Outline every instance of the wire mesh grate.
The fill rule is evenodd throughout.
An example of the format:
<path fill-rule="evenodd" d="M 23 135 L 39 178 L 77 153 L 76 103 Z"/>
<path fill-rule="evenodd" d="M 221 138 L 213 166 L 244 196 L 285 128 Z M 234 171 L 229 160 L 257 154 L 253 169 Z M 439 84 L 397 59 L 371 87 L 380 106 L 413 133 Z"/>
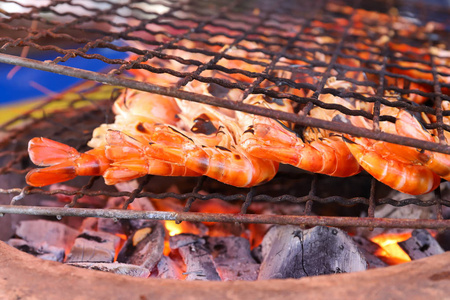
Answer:
<path fill-rule="evenodd" d="M 449 42 L 447 18 L 450 8 L 413 1 L 375 1 L 371 4 L 360 1 L 316 1 L 276 3 L 272 1 L 141 1 L 127 0 L 105 1 L 41 1 L 36 4 L 5 0 L 0 7 L 0 62 L 19 65 L 86 79 L 121 87 L 131 88 L 285 120 L 305 127 L 310 126 L 450 154 L 444 135 L 450 128 L 445 119 L 450 113 L 440 105 L 449 100 L 450 76 L 445 49 Z M 27 160 L 26 143 L 34 135 L 56 138 L 84 150 L 93 128 L 114 118 L 109 109 L 113 101 L 93 101 L 90 91 L 83 91 L 72 101 L 53 97 L 28 113 L 2 126 L 1 158 L 6 162 L 0 170 L 1 176 L 11 175 L 23 176 L 32 166 Z M 369 208 L 368 219 L 373 219 L 375 206 L 386 204 L 397 206 L 414 205 L 439 207 L 437 215 L 442 215 L 441 205 L 450 206 L 449 200 L 437 197 L 428 202 L 415 198 L 396 200 L 385 197 L 375 198 L 375 186 L 367 175 L 364 181 L 371 193 L 351 197 L 321 194 L 321 182 L 330 180 L 324 176 L 299 173 L 295 179 L 304 181 L 308 187 L 305 195 L 295 195 L 279 191 L 281 195 L 265 194 L 264 188 L 248 191 L 201 194 L 198 186 L 187 193 L 147 192 L 143 184 L 134 192 L 120 192 L 96 188 L 94 180 L 74 191 L 23 188 L 25 184 L 6 187 L 0 191 L 5 194 L 76 195 L 75 200 L 85 195 L 126 196 L 132 201 L 135 197 L 165 198 L 172 197 L 186 201 L 186 212 L 193 202 L 218 198 L 228 201 L 243 201 L 242 214 L 254 202 L 289 202 L 306 204 L 305 215 L 310 214 L 312 204 L 337 203 L 344 206 L 361 205 Z M 436 129 L 440 142 L 423 141 L 380 131 L 379 122 L 396 120 L 380 111 L 381 105 L 429 115 L 432 121 L 424 125 L 427 129 Z M 331 111 L 337 110 L 346 115 L 361 116 L 374 123 L 373 130 L 314 118 L 307 115 L 315 106 Z M 261 94 L 274 99 L 290 99 L 299 113 L 288 113 L 250 105 L 241 101 L 251 94 Z M 320 100 L 320 95 L 329 93 L 344 98 L 349 97 L 374 106 L 373 113 L 363 109 L 350 109 L 339 104 L 331 104 Z M 65 66 L 74 57 L 102 62 L 106 68 L 96 72 Z M 77 112 L 38 116 L 43 111 L 48 111 L 54 102 L 64 102 L 69 107 L 77 107 Z M 188 89 L 198 82 L 215 87 L 207 96 Z M 326 86 L 331 77 L 344 81 L 354 88 L 342 89 Z M 137 81 L 131 75 L 137 73 L 154 78 L 152 82 Z M 108 51 L 124 54 L 122 58 L 111 58 Z M 19 56 L 24 47 L 29 49 L 28 58 Z M 427 99 L 424 104 L 418 105 L 411 99 Z M 281 174 L 275 183 L 289 181 Z M 31 131 L 31 127 L 41 128 L 39 134 Z M 227 97 L 231 92 L 238 96 L 233 100 Z M 395 222 L 381 226 L 401 226 Z M 354 224 L 365 222 L 355 217 Z M 47 55 L 45 61 L 38 58 L 43 54 Z M 67 124 L 80 124 L 75 128 Z M 96 85 L 90 89 L 102 89 Z"/>

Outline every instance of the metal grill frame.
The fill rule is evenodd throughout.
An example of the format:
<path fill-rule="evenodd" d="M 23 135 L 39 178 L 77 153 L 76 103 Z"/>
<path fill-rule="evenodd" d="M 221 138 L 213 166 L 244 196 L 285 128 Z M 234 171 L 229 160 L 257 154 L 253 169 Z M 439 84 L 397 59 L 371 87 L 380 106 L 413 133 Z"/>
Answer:
<path fill-rule="evenodd" d="M 318 51 L 332 56 L 328 66 L 319 61 L 308 61 L 311 65 L 327 67 L 320 82 L 313 86 L 270 75 L 280 58 L 301 59 L 298 55 L 287 53 L 314 21 L 333 22 L 333 12 L 321 9 L 325 3 L 312 1 L 308 16 L 287 20 L 300 28 L 295 34 L 282 35 L 278 34 L 269 35 L 283 41 L 278 52 L 265 49 L 252 50 L 238 45 L 243 40 L 256 41 L 262 45 L 274 46 L 269 42 L 250 36 L 255 35 L 264 36 L 258 29 L 262 27 L 282 32 L 283 26 L 265 25 L 266 20 L 275 20 L 281 25 L 281 16 L 286 16 L 288 11 L 298 12 L 302 8 L 291 3 L 277 7 L 264 2 L 257 14 L 251 13 L 256 7 L 243 1 L 215 2 L 209 8 L 206 1 L 198 1 L 191 7 L 189 2 L 154 1 L 153 5 L 161 5 L 168 9 L 164 14 L 155 14 L 151 22 L 170 26 L 175 29 L 186 29 L 181 25 L 165 23 L 165 19 L 173 19 L 183 23 L 187 20 L 176 16 L 180 11 L 199 17 L 201 21 L 193 22 L 198 25 L 179 35 L 170 36 L 167 32 L 149 32 L 166 36 L 170 41 L 161 43 L 153 50 L 144 50 L 129 46 L 118 46 L 112 42 L 120 38 L 127 39 L 135 31 L 145 29 L 145 22 L 132 26 L 103 19 L 102 22 L 125 30 L 111 34 L 100 29 L 87 29 L 79 26 L 112 13 L 120 15 L 119 9 L 140 1 L 118 1 L 114 4 L 99 0 L 92 2 L 110 5 L 109 9 L 100 11 L 72 1 L 51 2 L 48 6 L 37 8 L 6 0 L 25 9 L 31 9 L 30 13 L 16 14 L 3 13 L 9 17 L 8 22 L 0 23 L 0 29 L 26 32 L 26 37 L 0 37 L 0 62 L 47 71 L 121 87 L 125 87 L 275 118 L 302 125 L 334 130 L 339 126 L 339 132 L 450 154 L 450 147 L 444 142 L 443 131 L 450 129 L 443 121 L 443 116 L 450 115 L 449 111 L 443 111 L 440 104 L 442 100 L 450 100 L 450 96 L 443 94 L 442 89 L 450 86 L 439 81 L 438 74 L 433 54 L 429 53 L 430 61 L 418 60 L 431 67 L 433 82 L 417 79 L 387 71 L 387 67 L 401 67 L 388 61 L 388 48 L 371 46 L 379 51 L 366 50 L 382 57 L 382 61 L 369 61 L 341 52 L 347 48 L 357 52 L 362 50 L 347 44 L 357 7 L 362 4 L 358 1 L 352 2 L 351 12 L 346 15 L 350 21 L 342 28 L 331 32 L 340 35 L 333 51 L 317 49 L 304 51 Z M 210 221 L 232 222 L 376 227 L 439 228 L 450 228 L 450 222 L 442 219 L 442 205 L 450 206 L 450 201 L 440 198 L 438 190 L 435 200 L 427 202 L 414 198 L 399 201 L 385 198 L 375 199 L 376 180 L 372 180 L 371 193 L 369 199 L 361 197 L 349 199 L 334 197 L 321 198 L 315 195 L 316 185 L 313 179 L 309 195 L 301 197 L 286 195 L 275 197 L 264 195 L 253 196 L 252 189 L 249 193 L 230 196 L 217 194 L 201 195 L 197 186 L 192 193 L 175 195 L 171 193 L 158 194 L 143 192 L 145 180 L 138 189 L 130 193 L 120 192 L 90 191 L 94 178 L 89 183 L 77 191 L 54 190 L 50 191 L 36 188 L 20 187 L 0 190 L 4 194 L 20 194 L 13 198 L 13 203 L 29 194 L 52 195 L 56 194 L 75 195 L 74 202 L 84 195 L 127 196 L 129 200 L 124 208 L 137 197 L 163 198 L 174 197 L 187 201 L 185 212 L 176 213 L 99 210 L 90 210 L 74 208 L 45 208 L 8 205 L 0 206 L 0 213 L 13 213 L 63 216 L 70 215 L 121 218 L 145 218 L 184 221 Z M 336 109 L 350 115 L 361 115 L 377 123 L 389 117 L 380 115 L 381 104 L 434 114 L 437 121 L 427 127 L 437 129 L 441 143 L 433 143 L 381 132 L 377 126 L 372 130 L 316 119 L 303 115 L 286 113 L 219 98 L 185 91 L 180 88 L 192 80 L 218 84 L 229 89 L 234 88 L 244 91 L 244 98 L 250 94 L 263 94 L 275 98 L 286 98 L 305 105 L 305 113 L 315 105 L 327 109 Z M 331 93 L 342 97 L 362 97 L 323 87 L 335 67 L 350 71 L 369 72 L 380 77 L 376 95 L 360 99 L 375 103 L 374 116 L 362 110 L 349 110 L 339 105 L 321 103 L 317 97 L 322 93 Z M 212 54 L 213 58 L 205 64 L 165 54 L 163 50 L 182 48 L 176 43 L 194 33 L 211 33 L 206 30 L 207 26 L 214 26 L 241 33 L 235 37 L 223 32 L 219 33 L 234 40 L 231 44 L 223 44 L 224 50 Z M 437 220 L 380 219 L 374 217 L 375 207 L 382 204 L 401 206 L 407 205 L 436 206 Z M 245 214 L 252 201 L 258 201 L 306 203 L 305 216 L 266 216 Z M 364 204 L 368 206 L 368 218 L 329 217 L 310 216 L 312 203 L 325 203 L 334 202 L 344 205 Z M 227 201 L 243 200 L 241 215 L 212 214 L 188 212 L 194 199 L 207 200 L 212 198 L 220 198 Z M 170 88 L 126 78 L 122 73 L 131 68 L 142 68 L 151 72 L 172 74 L 180 78 L 177 86 Z M 76 56 L 100 61 L 121 66 L 105 73 L 95 72 L 64 66 L 60 64 Z M 416 105 L 403 101 L 389 102 L 382 97 L 386 88 L 403 93 L 415 93 L 433 98 L 437 108 Z M 8 50 L 19 47 L 29 47 L 42 51 L 55 51 L 61 54 L 52 61 L 42 61 L 6 54 Z M 430 95 L 420 91 L 388 87 L 384 85 L 385 76 L 389 76 L 432 85 L 434 92 Z M 196 71 L 188 73 L 162 68 L 157 68 L 141 63 L 152 57 L 175 60 L 182 64 L 192 64 L 197 66 Z M 263 53 L 271 57 L 271 64 L 245 59 L 227 54 L 225 50 L 232 46 Z M 313 98 L 305 98 L 259 86 L 266 79 L 274 84 L 314 90 Z M 257 73 L 244 70 L 228 69 L 217 64 L 221 58 L 240 60 L 263 66 L 265 71 Z M 141 55 L 137 60 L 110 59 L 99 54 L 88 54 L 89 50 L 97 47 L 130 52 Z M 203 71 L 212 69 L 232 74 L 241 74 L 254 79 L 253 83 L 233 82 L 201 75 Z M 44 37 L 60 38 L 84 44 L 82 48 L 64 49 L 56 45 L 41 45 L 38 40 Z M 379 71 L 362 67 L 358 68 L 337 64 L 338 56 L 356 59 L 381 66 Z M 430 6 L 420 2 L 411 2 L 409 6 L 421 11 L 423 20 L 443 8 Z M 21 19 L 35 20 L 50 28 L 40 30 L 11 25 L 13 21 Z M 252 18 L 251 26 L 246 31 L 215 21 L 224 20 L 229 23 L 240 20 L 235 16 Z M 59 5 L 66 5 L 83 10 L 94 15 L 81 17 L 71 12 L 61 13 L 54 9 Z M 71 36 L 65 32 L 67 28 L 105 36 L 94 40 Z M 15 134 L 12 124 L 31 117 L 31 112 L 0 126 L 1 131 Z M 59 23 L 42 17 L 38 12 L 45 12 L 59 18 L 74 18 L 71 22 Z M 3 168 L 0 174 L 11 172 L 12 166 L 27 154 L 23 154 Z M 349 78 L 344 79 L 355 84 L 374 84 L 369 82 L 362 83 Z M 182 49 L 188 51 L 209 52 L 201 49 Z M 148 13 L 143 8 L 132 8 L 141 13 Z M 393 8 L 381 2 L 376 2 L 386 9 Z M 46 103 L 34 110 L 45 109 Z M 206 44 L 212 44 L 207 40 L 200 40 Z M 23 173 L 23 169 L 12 172 Z M 418 69 L 426 73 L 431 71 Z"/>

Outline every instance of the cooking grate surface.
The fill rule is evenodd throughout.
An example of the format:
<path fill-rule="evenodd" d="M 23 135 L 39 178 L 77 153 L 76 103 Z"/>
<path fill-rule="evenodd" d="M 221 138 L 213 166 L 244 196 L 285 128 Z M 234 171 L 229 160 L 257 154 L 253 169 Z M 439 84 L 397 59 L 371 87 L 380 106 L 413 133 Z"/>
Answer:
<path fill-rule="evenodd" d="M 450 84 L 441 79 L 450 77 L 450 72 L 443 63 L 446 58 L 433 49 L 448 48 L 449 38 L 448 22 L 449 8 L 417 2 L 398 1 L 365 3 L 358 1 L 345 3 L 338 1 L 275 2 L 271 1 L 70 1 L 42 1 L 28 5 L 14 1 L 3 1 L 0 13 L 0 62 L 38 69 L 105 83 L 119 87 L 126 87 L 276 118 L 305 126 L 311 126 L 450 154 L 450 148 L 445 142 L 443 132 L 450 129 L 442 120 L 450 111 L 441 109 L 441 102 L 449 100 L 448 90 Z M 75 191 L 32 188 L 18 184 L 1 188 L 0 193 L 17 195 L 16 200 L 32 194 L 52 195 L 59 194 L 76 195 L 75 201 L 84 195 L 129 196 L 129 203 L 136 197 L 166 198 L 173 197 L 187 202 L 185 212 L 167 214 L 156 212 L 150 217 L 131 211 L 118 211 L 109 217 L 143 217 L 179 220 L 289 223 L 314 225 L 449 228 L 449 222 L 442 219 L 442 205 L 450 206 L 448 199 L 441 199 L 439 190 L 431 201 L 425 201 L 415 198 L 396 200 L 377 196 L 376 180 L 369 180 L 370 193 L 352 197 L 323 194 L 321 183 L 329 177 L 299 173 L 295 179 L 306 183 L 307 191 L 304 195 L 296 195 L 281 191 L 276 195 L 265 193 L 264 186 L 234 193 L 212 193 L 204 195 L 197 192 L 204 187 L 202 180 L 192 182 L 193 191 L 184 193 L 149 192 L 144 189 L 150 178 L 144 179 L 138 189 L 130 193 L 109 190 L 104 187 L 96 189 L 96 177 Z M 0 157 L 6 162 L 0 170 L 0 175 L 22 177 L 32 167 L 27 160 L 26 143 L 33 136 L 56 138 L 82 150 L 95 127 L 111 120 L 110 101 L 94 101 L 92 90 L 103 88 L 95 86 L 69 101 L 54 96 L 28 113 L 1 126 L 2 136 Z M 437 130 L 441 143 L 427 142 L 382 132 L 377 124 L 393 117 L 380 114 L 380 104 L 435 116 L 433 122 L 425 126 Z M 375 207 L 383 204 L 398 206 L 413 205 L 436 207 L 437 220 L 375 219 L 374 214 Z M 254 106 L 222 97 L 225 91 L 238 90 L 242 99 L 251 94 L 262 94 L 274 98 L 291 99 L 306 114 L 293 114 Z M 266 216 L 245 214 L 252 202 L 305 202 L 304 216 Z M 370 119 L 375 124 L 373 130 L 307 117 L 306 113 L 316 106 Z M 368 207 L 368 218 L 322 217 L 310 215 L 314 204 L 335 203 L 346 206 L 361 204 Z M 189 212 L 192 202 L 217 198 L 227 201 L 243 201 L 241 215 L 203 214 Z M 110 214 L 102 210 L 81 211 L 77 208 L 40 208 L 29 206 L 1 206 L 1 212 L 61 215 Z M 352 97 L 367 103 L 374 103 L 374 114 L 320 101 L 318 96 L 327 92 L 342 97 Z M 179 78 L 172 87 L 159 82 L 139 82 L 129 77 L 128 70 L 139 70 L 145 74 L 164 74 Z M 98 60 L 106 64 L 104 71 L 96 72 L 65 66 L 65 62 L 75 57 Z M 363 94 L 324 87 L 331 76 L 360 87 L 372 87 L 375 92 Z M 197 81 L 220 86 L 219 92 L 209 96 L 185 90 L 186 85 Z M 59 102 L 74 108 L 89 103 L 78 111 L 47 115 L 53 104 Z M 105 50 L 133 55 L 122 59 L 111 59 Z M 394 70 L 417 71 L 428 76 L 417 78 Z M 417 105 L 408 99 L 423 96 L 429 99 L 425 104 Z M 367 74 L 363 81 L 351 75 L 358 72 Z M 418 90 L 413 84 L 430 86 L 429 91 Z M 281 175 L 271 184 L 290 181 Z M 29 58 L 20 57 L 20 53 L 27 46 Z M 397 98 L 386 100 L 386 92 L 395 93 Z M 53 57 L 44 61 L 38 58 L 43 54 Z M 394 81 L 406 82 L 402 87 L 390 83 Z M 384 14 L 367 15 L 373 9 Z M 427 49 L 418 54 L 413 49 Z M 44 127 L 39 133 L 31 129 Z M 381 43 L 388 36 L 389 43 Z M 402 45 L 411 46 L 403 50 Z"/>

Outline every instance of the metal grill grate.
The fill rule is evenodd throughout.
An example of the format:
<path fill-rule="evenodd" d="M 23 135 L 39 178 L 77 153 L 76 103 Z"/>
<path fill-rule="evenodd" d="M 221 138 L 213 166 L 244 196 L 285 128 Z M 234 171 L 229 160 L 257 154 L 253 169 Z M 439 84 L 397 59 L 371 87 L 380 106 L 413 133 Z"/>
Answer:
<path fill-rule="evenodd" d="M 450 84 L 442 80 L 450 75 L 442 61 L 447 59 L 434 50 L 450 42 L 447 20 L 449 8 L 417 2 L 374 2 L 367 4 L 357 1 L 346 3 L 338 1 L 277 2 L 273 1 L 80 1 L 44 1 L 26 5 L 20 2 L 5 0 L 0 7 L 0 62 L 48 71 L 122 87 L 126 87 L 271 117 L 292 122 L 302 126 L 312 126 L 449 154 L 450 148 L 444 141 L 444 131 L 450 129 L 442 119 L 450 113 L 441 108 L 441 102 L 450 100 L 448 91 Z M 251 192 L 199 194 L 197 188 L 187 193 L 151 193 L 144 191 L 144 183 L 132 193 L 117 192 L 92 188 L 95 178 L 77 191 L 37 189 L 20 186 L 6 187 L 0 191 L 6 194 L 38 194 L 51 195 L 55 194 L 76 195 L 75 200 L 84 195 L 128 196 L 132 202 L 135 197 L 167 198 L 172 197 L 187 201 L 186 213 L 156 213 L 144 216 L 133 211 L 108 212 L 100 211 L 83 212 L 75 208 L 66 209 L 7 206 L 1 208 L 1 212 L 62 215 L 91 215 L 117 217 L 143 217 L 178 220 L 288 223 L 316 225 L 449 228 L 449 222 L 442 219 L 442 205 L 450 206 L 450 202 L 437 196 L 429 202 L 416 199 L 396 200 L 385 198 L 377 199 L 374 179 L 370 194 L 356 197 L 324 196 L 319 191 L 325 176 L 300 174 L 310 188 L 306 195 L 294 195 L 280 192 L 280 196 Z M 27 114 L 2 126 L 3 134 L 1 156 L 6 162 L 0 172 L 2 176 L 13 174 L 23 176 L 26 171 L 26 141 L 34 135 L 56 137 L 73 145 L 85 145 L 93 128 L 106 121 L 109 102 L 93 102 L 90 106 L 70 115 L 75 120 L 84 121 L 76 128 L 68 128 L 68 115 L 39 118 L 35 115 L 61 99 L 53 98 Z M 380 131 L 377 123 L 393 117 L 380 114 L 380 104 L 435 116 L 432 123 L 425 126 L 437 130 L 441 143 L 426 142 Z M 237 90 L 242 100 L 249 94 L 263 94 L 273 98 L 291 99 L 304 114 L 293 114 L 254 106 L 215 95 L 209 96 L 188 91 L 183 87 L 195 81 L 219 85 L 228 91 Z M 436 206 L 438 220 L 401 220 L 373 218 L 375 206 L 382 204 Z M 306 203 L 305 216 L 267 216 L 246 214 L 249 204 L 260 201 Z M 369 207 L 367 218 L 323 217 L 309 216 L 313 203 L 362 204 Z M 218 198 L 228 201 L 243 200 L 242 215 L 200 214 L 188 212 L 194 199 L 205 200 Z M 373 130 L 308 117 L 306 113 L 316 106 L 370 119 L 375 123 Z M 343 97 L 352 97 L 375 105 L 374 114 L 320 101 L 319 95 L 328 93 Z M 161 82 L 148 83 L 136 81 L 128 76 L 128 70 L 140 70 L 145 74 L 164 74 L 179 78 L 175 86 L 166 86 Z M 374 87 L 375 94 L 363 94 L 324 87 L 327 80 L 333 76 L 357 86 Z M 96 72 L 65 66 L 74 56 L 104 62 L 105 70 Z M 68 105 L 74 106 L 93 100 L 90 91 L 84 91 Z M 44 54 L 53 58 L 45 61 L 18 56 L 24 47 L 29 47 L 31 58 Z M 430 100 L 419 106 L 408 99 L 413 96 L 424 96 Z M 420 79 L 394 70 L 415 71 L 428 75 Z M 406 44 L 416 49 L 427 49 L 422 54 L 399 48 Z M 133 56 L 121 59 L 110 58 L 109 51 Z M 386 90 L 400 95 L 395 101 L 385 99 Z M 32 132 L 30 127 L 44 126 L 49 134 Z M 367 76 L 362 80 L 355 79 L 351 73 L 364 72 Z M 371 10 L 383 12 L 371 17 L 361 17 Z M 413 84 L 429 86 L 429 91 L 418 90 Z M 391 37 L 389 43 L 380 43 L 386 35 Z M 403 81 L 404 86 L 392 85 L 392 81 Z M 275 179 L 281 182 L 287 180 L 282 175 Z M 417 63 L 412 67 L 404 62 Z M 358 62 L 352 66 L 349 61 Z"/>

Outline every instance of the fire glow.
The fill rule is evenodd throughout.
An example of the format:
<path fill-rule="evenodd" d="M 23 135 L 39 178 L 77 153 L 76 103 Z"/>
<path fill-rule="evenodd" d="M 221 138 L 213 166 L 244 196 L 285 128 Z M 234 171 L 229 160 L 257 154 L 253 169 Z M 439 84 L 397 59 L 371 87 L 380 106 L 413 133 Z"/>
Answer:
<path fill-rule="evenodd" d="M 382 248 L 374 254 L 379 257 L 387 263 L 391 265 L 399 264 L 411 261 L 410 257 L 405 252 L 397 243 L 407 240 L 411 237 L 411 233 L 402 233 L 398 234 L 382 234 L 371 239 L 371 241 L 379 245 Z"/>
<path fill-rule="evenodd" d="M 169 234 L 169 236 L 174 236 L 183 233 L 183 230 L 181 224 L 178 224 L 173 221 L 165 221 L 165 227 L 167 230 Z"/>

